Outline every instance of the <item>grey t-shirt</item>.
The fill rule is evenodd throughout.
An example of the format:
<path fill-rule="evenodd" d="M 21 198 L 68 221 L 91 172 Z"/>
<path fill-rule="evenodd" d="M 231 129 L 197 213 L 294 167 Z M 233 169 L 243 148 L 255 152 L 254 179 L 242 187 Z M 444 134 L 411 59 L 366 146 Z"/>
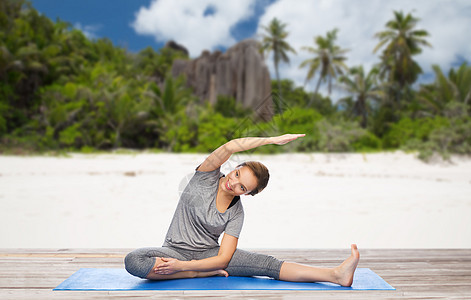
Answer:
<path fill-rule="evenodd" d="M 238 202 L 223 213 L 219 212 L 216 207 L 216 199 L 219 183 L 219 179 L 225 175 L 219 169 L 209 172 L 195 171 L 195 173 L 185 188 L 181 196 L 171 223 L 165 239 L 164 246 L 169 246 L 191 250 L 204 250 L 216 247 L 218 246 L 218 239 L 222 232 L 238 238 L 243 225 L 244 213 L 241 201 Z"/>

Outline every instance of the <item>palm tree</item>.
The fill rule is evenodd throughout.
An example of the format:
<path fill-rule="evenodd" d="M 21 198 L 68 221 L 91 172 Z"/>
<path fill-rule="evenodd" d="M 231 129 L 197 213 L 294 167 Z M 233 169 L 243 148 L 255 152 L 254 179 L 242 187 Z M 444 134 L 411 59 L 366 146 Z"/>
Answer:
<path fill-rule="evenodd" d="M 432 46 L 424 39 L 429 36 L 428 32 L 424 30 L 414 30 L 419 19 L 414 17 L 409 13 L 406 15 L 401 11 L 394 11 L 394 19 L 386 23 L 387 30 L 376 33 L 375 35 L 380 41 L 373 51 L 374 53 L 386 45 L 381 57 L 380 72 L 382 77 L 388 78 L 389 81 L 398 83 L 401 89 L 415 82 L 422 70 L 418 64 L 411 57 L 422 52 L 421 46 Z"/>
<path fill-rule="evenodd" d="M 332 80 L 339 75 L 343 74 L 343 70 L 348 70 L 348 68 L 344 62 L 347 58 L 343 56 L 349 49 L 342 49 L 335 44 L 336 37 L 338 30 L 335 29 L 326 33 L 326 37 L 318 36 L 313 40 L 316 47 L 303 47 L 303 49 L 315 55 L 314 57 L 306 60 L 301 63 L 300 68 L 309 67 L 308 73 L 306 77 L 306 82 L 312 79 L 319 70 L 319 76 L 313 97 L 317 94 L 322 81 L 328 81 L 328 93 L 331 94 L 332 86 Z M 313 99 L 312 98 L 308 105 L 309 107 L 311 104 Z"/>
<path fill-rule="evenodd" d="M 418 100 L 425 105 L 425 109 L 432 112 L 432 114 L 442 114 L 445 110 L 446 106 L 451 102 L 458 102 L 467 105 L 471 104 L 471 66 L 468 66 L 465 62 L 456 70 L 452 68 L 449 72 L 448 77 L 444 74 L 438 65 L 434 65 L 433 68 L 435 75 L 435 82 L 431 84 L 422 85 L 418 94 Z"/>
<path fill-rule="evenodd" d="M 268 26 L 262 26 L 266 33 L 266 34 L 262 36 L 262 46 L 261 50 L 267 54 L 273 51 L 273 59 L 275 70 L 276 75 L 276 79 L 278 83 L 278 91 L 281 97 L 281 86 L 278 66 L 281 60 L 286 63 L 289 63 L 287 52 L 292 52 L 296 54 L 296 51 L 285 41 L 289 33 L 285 30 L 286 24 L 282 23 L 275 17 Z M 277 103 L 280 115 L 282 113 L 281 108 L 281 104 Z"/>
<path fill-rule="evenodd" d="M 350 69 L 349 76 L 342 76 L 338 79 L 341 85 L 351 96 L 339 100 L 338 104 L 349 106 L 348 110 L 356 116 L 361 116 L 361 126 L 366 129 L 368 114 L 371 106 L 370 101 L 379 101 L 385 96 L 380 86 L 378 86 L 377 81 L 378 69 L 374 68 L 365 76 L 365 74 L 362 66 Z"/>
<path fill-rule="evenodd" d="M 463 63 L 457 71 L 451 69 L 448 77 L 451 84 L 455 87 L 456 91 L 454 95 L 456 100 L 463 103 L 467 105 L 471 105 L 471 66 L 468 66 L 467 63 Z"/>
<path fill-rule="evenodd" d="M 153 83 L 147 84 L 147 90 L 142 94 L 150 100 L 150 108 L 147 109 L 149 115 L 145 124 L 153 133 L 157 135 L 159 140 L 168 151 L 171 151 L 177 141 L 177 137 L 167 134 L 174 128 L 180 127 L 178 123 L 181 116 L 180 112 L 185 109 L 189 120 L 191 117 L 191 110 L 195 101 L 194 97 L 190 89 L 185 86 L 185 80 L 182 76 L 174 78 L 168 73 L 162 90 L 157 84 Z"/>

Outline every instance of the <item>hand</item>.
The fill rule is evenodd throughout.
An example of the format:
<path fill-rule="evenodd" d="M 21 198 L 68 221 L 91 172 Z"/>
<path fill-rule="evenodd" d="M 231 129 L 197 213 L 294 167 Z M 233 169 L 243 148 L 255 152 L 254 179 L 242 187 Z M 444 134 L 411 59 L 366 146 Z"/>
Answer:
<path fill-rule="evenodd" d="M 156 266 L 155 270 L 154 268 L 154 273 L 161 275 L 169 275 L 182 271 L 182 262 L 176 259 L 172 258 L 165 258 L 161 257 L 162 263 Z"/>
<path fill-rule="evenodd" d="M 273 137 L 271 138 L 273 144 L 282 145 L 286 144 L 300 137 L 304 137 L 306 135 L 304 134 L 286 134 L 281 136 Z"/>

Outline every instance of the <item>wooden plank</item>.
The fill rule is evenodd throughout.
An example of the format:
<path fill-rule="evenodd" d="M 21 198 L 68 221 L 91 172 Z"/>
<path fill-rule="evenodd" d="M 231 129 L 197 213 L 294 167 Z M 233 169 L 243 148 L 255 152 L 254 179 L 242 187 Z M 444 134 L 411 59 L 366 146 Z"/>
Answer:
<path fill-rule="evenodd" d="M 417 299 L 427 298 L 440 299 L 471 299 L 471 249 L 361 249 L 362 256 L 359 267 L 369 267 L 397 289 L 396 291 L 200 291 L 120 291 L 98 292 L 61 291 L 53 292 L 52 289 L 82 267 L 104 267 L 123 268 L 123 257 L 133 249 L 0 249 L 0 299 L 69 299 L 138 298 L 154 299 L 167 298 L 202 298 L 213 297 L 236 298 L 244 297 L 253 298 L 272 299 L 297 297 L 311 299 L 379 299 L 383 298 L 394 299 L 406 298 Z M 349 255 L 349 251 L 330 249 L 256 249 L 252 251 L 275 256 L 284 260 L 298 262 L 321 267 L 336 266 Z"/>
<path fill-rule="evenodd" d="M 70 258 L 84 257 L 93 258 L 111 258 L 109 257 L 118 258 L 123 258 L 126 256 L 122 254 L 84 254 L 62 253 L 0 253 L 0 258 L 6 257 L 19 258 L 34 258 L 32 259 L 39 258 L 59 257 Z"/>

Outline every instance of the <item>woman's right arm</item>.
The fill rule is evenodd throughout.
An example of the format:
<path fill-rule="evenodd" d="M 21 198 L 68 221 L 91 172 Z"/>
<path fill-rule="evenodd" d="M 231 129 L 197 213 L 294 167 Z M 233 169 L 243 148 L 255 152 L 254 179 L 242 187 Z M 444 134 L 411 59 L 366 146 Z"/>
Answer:
<path fill-rule="evenodd" d="M 265 145 L 272 144 L 283 145 L 296 139 L 299 137 L 304 137 L 306 134 L 286 134 L 281 136 L 273 137 L 250 137 L 235 139 L 228 142 L 218 148 L 209 155 L 205 160 L 198 168 L 199 171 L 207 172 L 212 171 L 218 168 L 225 162 L 229 159 L 231 155 L 237 152 L 245 151 L 251 149 L 259 147 Z"/>
<path fill-rule="evenodd" d="M 171 258 L 161 258 L 162 262 L 154 268 L 154 273 L 160 275 L 169 275 L 181 272 L 190 271 L 205 272 L 225 269 L 228 265 L 237 247 L 238 238 L 225 233 L 224 234 L 218 254 L 215 256 L 199 260 L 183 261 Z"/>

